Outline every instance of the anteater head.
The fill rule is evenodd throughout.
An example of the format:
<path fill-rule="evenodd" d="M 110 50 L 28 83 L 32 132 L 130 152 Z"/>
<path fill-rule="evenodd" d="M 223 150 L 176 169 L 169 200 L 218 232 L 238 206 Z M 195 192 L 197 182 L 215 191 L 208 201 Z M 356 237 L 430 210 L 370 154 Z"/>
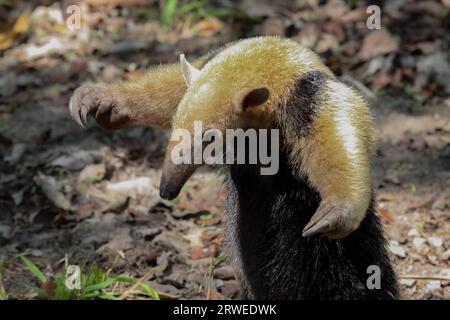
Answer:
<path fill-rule="evenodd" d="M 227 68 L 225 63 L 215 63 L 215 59 L 222 60 L 217 57 L 211 61 L 201 70 L 195 68 L 181 54 L 180 61 L 188 88 L 184 97 L 180 103 L 172 122 L 172 132 L 170 141 L 167 148 L 160 185 L 160 197 L 170 200 L 177 197 L 183 185 L 199 166 L 204 164 L 203 151 L 216 140 L 218 132 L 223 138 L 227 129 L 243 128 L 249 126 L 245 119 L 256 117 L 259 109 L 266 104 L 270 95 L 270 88 L 257 77 L 251 82 L 251 75 L 244 81 L 239 81 L 243 75 L 235 75 L 240 71 Z M 205 142 L 203 137 L 211 140 Z"/>

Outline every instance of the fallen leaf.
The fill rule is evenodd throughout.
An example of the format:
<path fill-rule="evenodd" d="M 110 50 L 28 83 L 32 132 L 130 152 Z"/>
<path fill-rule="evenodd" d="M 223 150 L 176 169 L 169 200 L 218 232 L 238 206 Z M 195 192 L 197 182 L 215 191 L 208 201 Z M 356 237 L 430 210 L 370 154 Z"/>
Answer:
<path fill-rule="evenodd" d="M 404 258 L 406 257 L 406 251 L 403 246 L 400 245 L 397 241 L 391 240 L 389 243 L 389 250 L 396 256 L 403 259 Z"/>
<path fill-rule="evenodd" d="M 284 36 L 285 32 L 285 23 L 284 19 L 275 17 L 271 18 L 269 18 L 264 21 L 261 27 L 261 33 L 264 35 L 271 35 Z"/>
<path fill-rule="evenodd" d="M 167 284 L 161 284 L 155 281 L 147 281 L 147 283 L 150 287 L 156 291 L 157 291 L 161 298 L 166 297 L 170 298 L 175 299 L 181 296 L 181 294 L 180 290 L 175 287 L 175 286 Z"/>
<path fill-rule="evenodd" d="M 442 52 L 435 52 L 427 56 L 420 58 L 417 64 L 417 74 L 414 85 L 415 90 L 418 91 L 422 90 L 432 80 L 444 88 L 445 93 L 450 94 L 450 83 L 448 80 L 450 77 L 450 65 Z"/>
<path fill-rule="evenodd" d="M 395 223 L 395 216 L 388 210 L 384 208 L 380 208 L 377 210 L 381 218 L 390 223 Z"/>
<path fill-rule="evenodd" d="M 52 37 L 44 44 L 40 46 L 35 45 L 31 45 L 25 48 L 26 59 L 29 60 L 36 59 L 44 56 L 49 54 L 51 52 L 61 52 L 65 49 L 66 49 L 65 45 L 63 44 L 61 40 L 55 37 Z"/>
<path fill-rule="evenodd" d="M 11 226 L 0 224 L 0 238 L 8 239 L 10 238 L 12 233 L 11 230 L 12 230 Z"/>
<path fill-rule="evenodd" d="M 367 19 L 368 15 L 366 11 L 367 10 L 366 7 L 358 7 L 360 8 L 355 8 L 355 9 L 348 12 L 341 18 L 341 21 L 347 23 L 358 21 L 364 21 Z"/>
<path fill-rule="evenodd" d="M 153 184 L 151 179 L 146 177 L 141 177 L 114 183 L 108 183 L 106 189 L 109 190 L 119 192 L 128 195 L 145 194 L 149 193 L 149 189 L 153 193 L 159 194 Z"/>
<path fill-rule="evenodd" d="M 107 190 L 105 191 L 99 189 L 93 185 L 86 189 L 83 193 L 89 199 L 93 199 L 100 208 L 94 211 L 104 212 L 107 211 L 120 211 L 127 207 L 128 202 L 128 198 L 125 194 Z M 84 209 L 86 209 L 85 214 L 90 215 L 92 208 L 88 206 Z M 81 207 L 80 210 L 84 207 Z"/>
<path fill-rule="evenodd" d="M 90 184 L 94 182 L 102 180 L 106 172 L 105 164 L 101 163 L 99 164 L 94 164 L 88 165 L 79 173 L 78 180 L 78 184 L 81 185 L 85 185 Z"/>
<path fill-rule="evenodd" d="M 31 12 L 27 11 L 20 15 L 14 23 L 8 26 L 4 26 L 0 28 L 0 50 L 4 50 L 9 48 L 13 45 L 15 40 L 17 39 L 19 35 L 28 31 L 30 24 L 30 20 Z"/>
<path fill-rule="evenodd" d="M 323 31 L 327 33 L 331 34 L 336 37 L 337 41 L 341 42 L 346 39 L 345 38 L 345 34 L 344 27 L 341 21 L 337 20 L 332 20 L 324 23 L 322 27 Z"/>
<path fill-rule="evenodd" d="M 215 278 L 221 279 L 224 280 L 235 279 L 235 275 L 233 267 L 226 265 L 215 269 L 213 273 Z"/>
<path fill-rule="evenodd" d="M 383 30 L 376 30 L 371 32 L 366 35 L 363 41 L 362 47 L 358 55 L 361 59 L 366 60 L 376 56 L 383 55 L 388 53 L 395 52 L 399 50 L 398 44 L 387 31 Z"/>
<path fill-rule="evenodd" d="M 234 280 L 227 280 L 229 281 L 224 281 L 223 285 L 220 291 L 222 295 L 223 295 L 228 298 L 237 298 L 239 294 L 240 290 L 240 285 L 238 281 Z"/>
<path fill-rule="evenodd" d="M 382 74 L 377 75 L 372 82 L 371 85 L 372 88 L 383 88 L 387 86 L 392 83 L 392 77 L 386 74 L 382 73 Z"/>
<path fill-rule="evenodd" d="M 204 247 L 200 246 L 193 246 L 190 250 L 190 255 L 193 260 L 196 260 L 207 257 L 208 256 L 208 252 L 207 251 Z"/>
<path fill-rule="evenodd" d="M 3 160 L 8 163 L 13 164 L 17 163 L 22 157 L 26 150 L 26 144 L 21 143 L 17 143 L 12 146 L 10 153 L 4 156 Z"/>
<path fill-rule="evenodd" d="M 336 18 L 338 19 L 344 16 L 349 11 L 349 7 L 348 6 L 344 1 L 338 0 L 329 0 L 331 1 L 327 1 L 326 5 L 323 8 L 324 12 L 327 17 Z"/>
<path fill-rule="evenodd" d="M 203 243 L 202 240 L 202 236 L 203 230 L 199 228 L 195 228 L 195 229 L 190 230 L 190 232 L 186 235 L 183 236 L 184 239 L 188 240 L 193 247 L 202 247 Z"/>
<path fill-rule="evenodd" d="M 126 260 L 125 254 L 122 250 L 118 250 L 117 252 L 118 256 L 119 256 L 124 260 Z"/>
<path fill-rule="evenodd" d="M 217 292 L 218 291 L 213 290 L 209 292 L 209 298 L 212 300 L 223 300 L 224 298 L 224 296 Z"/>
<path fill-rule="evenodd" d="M 325 34 L 322 34 L 315 47 L 315 51 L 319 53 L 323 53 L 334 48 L 338 47 L 339 43 L 339 42 L 335 36 L 331 34 L 323 33 Z"/>
<path fill-rule="evenodd" d="M 56 289 L 56 285 L 53 280 L 54 279 L 49 279 L 49 280 L 41 285 L 41 289 L 48 295 L 46 296 L 53 296 Z M 39 295 L 38 299 L 47 299 L 47 297 L 45 296 Z"/>
<path fill-rule="evenodd" d="M 124 251 L 129 249 L 133 247 L 133 240 L 130 234 L 130 228 L 119 228 L 121 229 L 114 230 L 108 243 L 100 247 L 96 252 L 99 254 L 111 254 L 115 255 L 119 251 Z"/>
<path fill-rule="evenodd" d="M 7 97 L 11 96 L 17 92 L 18 86 L 17 82 L 17 78 L 15 74 L 11 72 L 6 72 L 0 76 L 0 97 Z"/>
<path fill-rule="evenodd" d="M 203 20 L 195 24 L 192 29 L 196 33 L 202 36 L 210 36 L 221 31 L 223 27 L 222 22 L 216 18 L 212 17 Z"/>
<path fill-rule="evenodd" d="M 137 239 L 148 241 L 152 240 L 154 237 L 161 233 L 161 229 L 157 227 L 150 227 L 152 228 L 146 227 L 140 227 L 142 228 L 133 229 L 133 236 Z"/>
<path fill-rule="evenodd" d="M 61 208 L 65 210 L 69 210 L 71 208 L 71 204 L 68 198 L 61 192 L 62 186 L 54 177 L 45 175 L 39 171 L 33 179 L 35 182 L 41 189 L 49 200 L 57 207 Z"/>
<path fill-rule="evenodd" d="M 24 188 L 20 190 L 19 191 L 12 194 L 11 195 L 11 196 L 13 199 L 16 206 L 20 205 L 23 201 L 24 191 L 25 193 L 26 188 Z"/>
<path fill-rule="evenodd" d="M 148 0 L 125 0 L 127 1 L 121 0 L 86 0 L 87 3 L 92 6 L 110 6 L 112 7 L 120 5 L 123 6 L 129 6 L 127 7 L 134 6 L 141 6 L 148 5 Z"/>
<path fill-rule="evenodd" d="M 317 24 L 313 23 L 306 23 L 301 29 L 299 33 L 295 38 L 302 46 L 309 48 L 313 48 L 317 42 L 318 39 L 320 34 L 320 30 Z"/>
<path fill-rule="evenodd" d="M 216 225 L 220 223 L 221 222 L 221 218 L 219 217 L 213 217 L 209 219 L 200 219 L 196 220 L 196 224 L 199 225 L 208 225 L 206 226 Z"/>
<path fill-rule="evenodd" d="M 57 158 L 50 163 L 49 166 L 53 166 L 62 167 L 69 170 L 79 170 L 94 162 L 98 158 L 98 154 L 94 152 L 89 152 L 84 150 L 80 150 L 71 153 L 67 155 L 63 155 Z"/>
<path fill-rule="evenodd" d="M 435 17 L 436 18 L 444 18 L 448 13 L 444 6 L 439 3 L 439 1 L 417 1 L 409 4 L 406 8 L 407 11 L 413 13 L 424 15 L 431 15 Z"/>

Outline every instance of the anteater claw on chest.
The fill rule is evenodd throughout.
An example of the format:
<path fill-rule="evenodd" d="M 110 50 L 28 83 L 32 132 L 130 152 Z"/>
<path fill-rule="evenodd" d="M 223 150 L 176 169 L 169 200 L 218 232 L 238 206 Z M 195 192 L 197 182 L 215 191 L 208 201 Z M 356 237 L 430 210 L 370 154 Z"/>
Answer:
<path fill-rule="evenodd" d="M 343 239 L 358 227 L 352 227 L 350 209 L 345 207 L 333 204 L 329 202 L 323 202 L 319 207 L 309 222 L 303 230 L 303 237 L 309 237 L 315 235 L 321 234 L 333 239 Z"/>

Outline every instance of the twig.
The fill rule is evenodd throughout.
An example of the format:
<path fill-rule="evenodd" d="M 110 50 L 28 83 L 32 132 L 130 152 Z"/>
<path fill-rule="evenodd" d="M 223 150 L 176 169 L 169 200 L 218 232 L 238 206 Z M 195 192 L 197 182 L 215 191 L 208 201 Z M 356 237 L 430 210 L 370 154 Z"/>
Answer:
<path fill-rule="evenodd" d="M 409 279 L 426 280 L 439 280 L 450 281 L 450 277 L 442 276 L 430 276 L 412 275 L 403 275 L 399 277 L 402 279 Z"/>
<path fill-rule="evenodd" d="M 210 300 L 211 290 L 212 282 L 212 278 L 213 262 L 213 258 L 212 256 L 210 263 L 208 273 L 208 277 L 207 282 L 208 280 L 208 286 L 206 300 Z"/>
<path fill-rule="evenodd" d="M 372 99 L 376 99 L 376 95 L 366 86 L 361 82 L 355 79 L 348 75 L 343 75 L 341 78 L 342 80 L 347 82 L 349 83 L 361 91 L 367 98 Z"/>
<path fill-rule="evenodd" d="M 176 295 L 170 294 L 165 292 L 157 291 L 158 294 L 161 299 L 169 299 L 176 300 L 180 299 L 181 296 L 180 295 Z"/>
<path fill-rule="evenodd" d="M 142 277 L 134 284 L 123 293 L 122 294 L 119 298 L 119 300 L 124 300 L 144 282 L 148 280 L 153 276 L 155 272 L 159 271 L 160 268 L 159 267 L 156 267 L 152 268 Z"/>

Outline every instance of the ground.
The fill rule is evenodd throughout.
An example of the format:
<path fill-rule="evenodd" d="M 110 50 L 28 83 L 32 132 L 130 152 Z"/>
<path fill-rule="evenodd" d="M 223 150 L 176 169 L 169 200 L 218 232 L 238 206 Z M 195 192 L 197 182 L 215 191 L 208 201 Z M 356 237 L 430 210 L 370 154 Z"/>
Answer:
<path fill-rule="evenodd" d="M 184 52 L 191 57 L 198 56 L 228 41 L 256 34 L 277 34 L 291 37 L 315 50 L 342 80 L 355 86 L 369 101 L 377 123 L 378 145 L 373 167 L 376 197 L 388 240 L 390 253 L 401 282 L 402 297 L 406 299 L 450 299 L 450 121 L 448 36 L 445 32 L 448 9 L 446 1 L 408 2 L 407 10 L 395 9 L 392 1 L 386 24 L 380 31 L 369 32 L 363 22 L 366 17 L 364 3 L 352 8 L 336 0 L 316 8 L 304 4 L 294 8 L 268 1 L 255 7 L 244 3 L 239 8 L 246 16 L 230 13 L 218 19 L 212 13 L 184 20 L 180 13 L 164 27 L 152 15 L 153 5 L 142 6 L 125 0 L 119 8 L 112 0 L 107 5 L 91 0 L 81 2 L 86 28 L 81 31 L 69 31 L 65 28 L 60 4 L 44 1 L 33 7 L 27 31 L 14 33 L 14 41 L 8 46 L 1 42 L 0 81 L 0 282 L 10 298 L 32 298 L 37 295 L 25 284 L 37 282 L 18 256 L 24 253 L 50 277 L 60 271 L 66 258 L 70 264 L 102 267 L 117 275 L 148 276 L 147 283 L 160 293 L 161 298 L 231 299 L 238 297 L 239 287 L 222 242 L 224 217 L 222 203 L 225 196 L 220 179 L 212 170 L 205 168 L 190 179 L 177 200 L 170 202 L 161 199 L 157 192 L 168 132 L 156 129 L 137 127 L 111 132 L 102 131 L 92 120 L 84 131 L 70 118 L 67 106 L 71 94 L 80 84 L 139 78 L 150 65 L 176 60 L 179 53 Z M 12 7 L 11 26 L 27 10 L 19 3 Z M 424 18 L 419 21 L 414 20 L 419 11 Z"/>

